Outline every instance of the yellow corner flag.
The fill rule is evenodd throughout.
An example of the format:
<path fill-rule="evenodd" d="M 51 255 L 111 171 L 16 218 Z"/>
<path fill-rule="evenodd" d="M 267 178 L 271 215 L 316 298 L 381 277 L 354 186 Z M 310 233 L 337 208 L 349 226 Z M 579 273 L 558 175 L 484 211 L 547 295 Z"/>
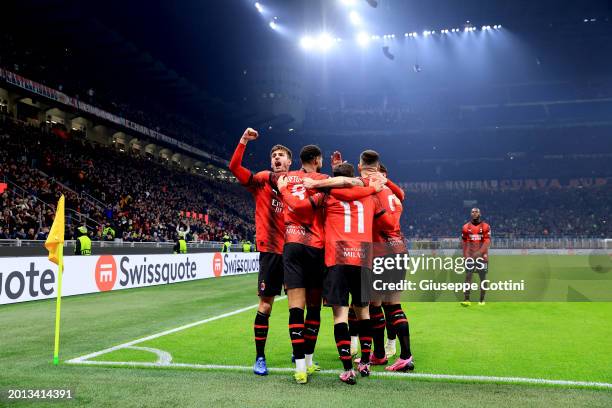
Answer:
<path fill-rule="evenodd" d="M 65 200 L 64 195 L 61 195 L 57 206 L 54 220 L 47 239 L 44 245 L 49 252 L 48 260 L 58 265 L 57 286 L 56 311 L 55 332 L 54 357 L 53 361 L 55 365 L 59 364 L 59 343 L 60 321 L 61 299 L 61 294 L 63 267 L 63 252 L 65 225 Z"/>

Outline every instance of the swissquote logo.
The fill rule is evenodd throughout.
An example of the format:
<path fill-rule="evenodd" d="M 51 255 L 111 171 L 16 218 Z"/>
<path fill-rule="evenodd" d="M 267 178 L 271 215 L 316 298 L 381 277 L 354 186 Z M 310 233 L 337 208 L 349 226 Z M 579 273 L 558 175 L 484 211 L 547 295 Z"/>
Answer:
<path fill-rule="evenodd" d="M 108 291 L 112 290 L 115 284 L 117 276 L 117 268 L 115 260 L 113 256 L 109 255 L 101 255 L 96 264 L 95 271 L 95 278 L 97 287 L 101 291 Z"/>
<path fill-rule="evenodd" d="M 215 253 L 213 259 L 213 272 L 215 277 L 220 277 L 223 271 L 223 259 L 221 253 Z"/>

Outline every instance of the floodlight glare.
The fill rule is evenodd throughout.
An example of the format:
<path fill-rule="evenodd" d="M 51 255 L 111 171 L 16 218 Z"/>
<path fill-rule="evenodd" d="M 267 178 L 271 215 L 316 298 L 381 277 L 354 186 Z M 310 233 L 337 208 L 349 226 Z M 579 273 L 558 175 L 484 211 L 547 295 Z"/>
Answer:
<path fill-rule="evenodd" d="M 300 43 L 301 47 L 305 49 L 305 50 L 309 50 L 313 48 L 314 44 L 314 40 L 309 36 L 305 36 L 301 38 Z"/>
<path fill-rule="evenodd" d="M 356 37 L 358 45 L 363 47 L 367 46 L 370 40 L 370 35 L 365 32 L 359 32 Z"/>
<path fill-rule="evenodd" d="M 362 22 L 362 20 L 360 16 L 357 12 L 353 10 L 353 11 L 350 12 L 349 17 L 350 20 L 353 25 L 360 25 Z"/>

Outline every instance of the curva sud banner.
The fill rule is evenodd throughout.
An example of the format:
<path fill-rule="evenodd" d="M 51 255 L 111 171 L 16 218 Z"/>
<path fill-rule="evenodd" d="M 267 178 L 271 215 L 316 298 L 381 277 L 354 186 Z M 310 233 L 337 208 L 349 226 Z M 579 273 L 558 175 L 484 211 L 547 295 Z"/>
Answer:
<path fill-rule="evenodd" d="M 159 285 L 224 276 L 251 273 L 257 273 L 259 269 L 259 253 L 195 253 L 176 255 L 106 255 L 82 257 L 68 256 L 64 258 L 65 265 L 62 286 L 62 296 L 67 296 L 139 287 Z M 0 258 L 0 305 L 56 297 L 56 280 L 57 266 L 44 257 L 23 257 L 19 258 Z"/>

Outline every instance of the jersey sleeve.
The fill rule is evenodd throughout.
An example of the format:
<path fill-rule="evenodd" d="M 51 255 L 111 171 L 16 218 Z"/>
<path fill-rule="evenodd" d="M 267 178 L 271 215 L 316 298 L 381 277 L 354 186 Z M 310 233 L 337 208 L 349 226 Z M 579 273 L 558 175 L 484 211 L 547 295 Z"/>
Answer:
<path fill-rule="evenodd" d="M 402 188 L 401 188 L 390 180 L 388 178 L 387 181 L 386 186 L 390 188 L 393 193 L 394 194 L 395 194 L 398 199 L 403 202 L 405 199 L 405 194 Z"/>
<path fill-rule="evenodd" d="M 468 253 L 468 230 L 466 225 L 463 225 L 461 236 L 462 242 L 463 257 L 467 257 Z"/>
<path fill-rule="evenodd" d="M 464 243 L 468 241 L 468 232 L 466 227 L 465 224 L 462 228 L 461 238 Z"/>
<path fill-rule="evenodd" d="M 355 186 L 350 188 L 332 189 L 329 193 L 335 198 L 342 201 L 349 201 L 362 199 L 375 193 L 377 191 L 372 187 L 363 187 Z"/>
<path fill-rule="evenodd" d="M 374 221 L 379 229 L 384 230 L 389 230 L 395 228 L 395 218 L 389 213 L 386 210 L 377 196 L 373 196 L 372 198 L 374 206 Z"/>
<path fill-rule="evenodd" d="M 250 182 L 253 175 L 251 171 L 241 165 L 246 147 L 244 143 L 239 143 L 234 152 L 230 161 L 229 168 L 230 170 L 242 185 L 248 185 Z"/>
<path fill-rule="evenodd" d="M 254 186 L 258 186 L 264 184 L 268 182 L 272 183 L 276 186 L 276 179 L 274 173 L 268 170 L 264 171 L 261 171 L 257 173 L 252 175 L 248 183 L 249 185 Z"/>
<path fill-rule="evenodd" d="M 483 243 L 486 244 L 490 244 L 491 240 L 491 233 L 489 224 L 485 224 L 483 227 Z"/>
<path fill-rule="evenodd" d="M 303 218 L 308 223 L 312 221 L 312 217 L 314 217 L 315 211 L 321 204 L 325 193 L 316 193 L 313 195 L 308 195 L 303 198 L 293 194 L 288 188 L 282 188 L 280 191 L 284 202 L 288 205 L 288 210 Z"/>

